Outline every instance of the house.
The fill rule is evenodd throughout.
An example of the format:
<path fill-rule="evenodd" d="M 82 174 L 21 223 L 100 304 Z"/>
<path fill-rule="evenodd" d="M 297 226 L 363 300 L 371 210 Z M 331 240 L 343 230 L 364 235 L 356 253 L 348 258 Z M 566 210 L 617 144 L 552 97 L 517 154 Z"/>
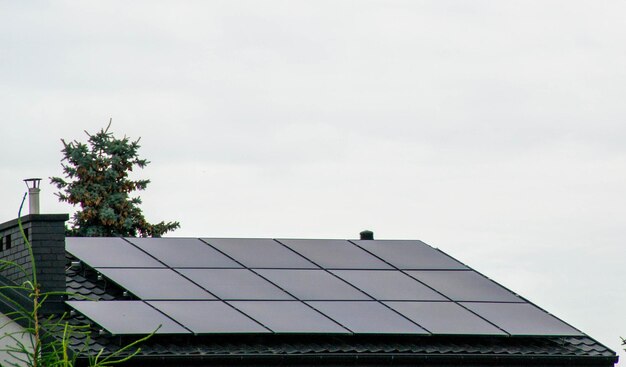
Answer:
<path fill-rule="evenodd" d="M 260 366 L 265 365 L 328 366 L 612 366 L 618 361 L 615 353 L 591 337 L 450 256 L 420 241 L 397 241 L 375 240 L 367 232 L 358 240 L 178 238 L 64 238 L 64 225 L 68 215 L 30 214 L 20 219 L 32 245 L 39 281 L 45 291 L 69 291 L 72 295 L 53 297 L 46 301 L 44 312 L 49 315 L 67 314 L 68 323 L 90 327 L 91 339 L 78 335 L 70 338 L 72 350 L 84 349 L 80 361 L 85 362 L 85 355 L 98 353 L 102 348 L 108 354 L 143 336 L 156 333 L 141 345 L 141 351 L 126 365 L 139 366 Z M 17 219 L 0 225 L 1 257 L 29 267 L 29 254 L 20 235 Z M 23 282 L 23 276 L 10 269 L 4 269 L 0 282 Z M 0 301 L 0 312 L 11 312 L 13 303 Z"/>

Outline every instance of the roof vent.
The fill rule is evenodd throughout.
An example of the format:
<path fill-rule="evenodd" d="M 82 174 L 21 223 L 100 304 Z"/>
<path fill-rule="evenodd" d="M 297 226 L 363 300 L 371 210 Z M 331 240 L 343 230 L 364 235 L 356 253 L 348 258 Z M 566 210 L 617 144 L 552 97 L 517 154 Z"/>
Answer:
<path fill-rule="evenodd" d="M 29 178 L 24 180 L 28 188 L 29 200 L 29 214 L 40 214 L 39 196 L 40 188 L 40 184 L 41 178 Z"/>
<path fill-rule="evenodd" d="M 368 230 L 363 230 L 365 231 L 360 232 L 360 239 L 363 240 L 374 240 L 374 234 L 372 231 Z"/>

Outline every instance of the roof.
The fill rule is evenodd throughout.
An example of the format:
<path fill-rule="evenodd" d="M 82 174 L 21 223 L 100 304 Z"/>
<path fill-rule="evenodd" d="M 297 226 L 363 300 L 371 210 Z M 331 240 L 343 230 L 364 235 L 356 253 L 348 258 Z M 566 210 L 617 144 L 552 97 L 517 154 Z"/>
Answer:
<path fill-rule="evenodd" d="M 462 364 L 467 365 L 499 364 L 504 365 L 613 365 L 617 359 L 615 353 L 585 334 L 448 255 L 419 241 L 175 238 L 67 238 L 68 265 L 66 273 L 68 291 L 75 294 L 65 302 L 72 311 L 72 322 L 92 325 L 94 338 L 89 347 L 94 353 L 102 348 L 111 351 L 123 344 L 160 327 L 155 335 L 143 344 L 139 360 L 181 365 L 185 363 L 292 364 L 409 364 L 427 360 L 434 365 Z M 83 346 L 86 340 L 78 337 L 71 340 L 75 349 Z"/>

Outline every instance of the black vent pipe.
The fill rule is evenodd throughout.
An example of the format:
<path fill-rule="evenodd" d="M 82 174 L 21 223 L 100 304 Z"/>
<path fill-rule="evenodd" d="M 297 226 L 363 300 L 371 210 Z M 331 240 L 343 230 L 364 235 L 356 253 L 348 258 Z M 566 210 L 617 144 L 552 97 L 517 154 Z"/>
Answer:
<path fill-rule="evenodd" d="M 374 240 L 374 234 L 372 231 L 368 230 L 363 230 L 365 231 L 360 232 L 360 239 L 363 240 Z"/>

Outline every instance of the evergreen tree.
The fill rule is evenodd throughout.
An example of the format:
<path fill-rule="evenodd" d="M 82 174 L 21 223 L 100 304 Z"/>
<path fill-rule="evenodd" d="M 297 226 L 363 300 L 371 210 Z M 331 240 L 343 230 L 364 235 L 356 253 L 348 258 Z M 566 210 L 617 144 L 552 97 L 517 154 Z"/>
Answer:
<path fill-rule="evenodd" d="M 145 189 L 150 180 L 131 180 L 128 176 L 134 167 L 143 168 L 150 162 L 138 157 L 139 139 L 132 141 L 126 136 L 119 140 L 109 130 L 111 121 L 106 129 L 101 129 L 98 133 L 91 135 L 85 131 L 88 136 L 87 144 L 76 141 L 67 143 L 62 138 L 63 151 L 62 167 L 66 178 L 51 177 L 51 182 L 61 191 L 56 194 L 61 202 L 67 202 L 73 205 L 80 205 L 80 209 L 74 214 L 68 234 L 75 236 L 124 236 L 157 237 L 180 226 L 178 222 L 162 222 L 155 224 L 147 223 L 139 206 L 141 202 L 140 197 L 130 197 L 131 193 Z"/>

